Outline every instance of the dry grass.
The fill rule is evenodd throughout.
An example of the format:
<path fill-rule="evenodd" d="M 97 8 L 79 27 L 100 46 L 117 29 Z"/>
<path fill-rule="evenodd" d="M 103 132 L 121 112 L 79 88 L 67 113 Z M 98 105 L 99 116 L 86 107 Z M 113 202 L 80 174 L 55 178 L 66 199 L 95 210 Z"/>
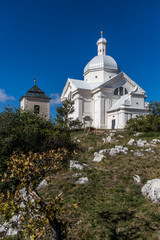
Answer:
<path fill-rule="evenodd" d="M 102 138 L 107 136 L 107 131 L 97 133 L 91 132 L 86 137 L 82 132 L 72 132 L 72 139 L 78 138 L 81 142 L 77 144 L 76 154 L 71 156 L 71 160 L 77 160 L 80 162 L 87 163 L 88 167 L 83 170 L 70 170 L 68 161 L 68 166 L 53 177 L 49 185 L 41 193 L 47 200 L 51 199 L 63 190 L 66 209 L 65 217 L 67 220 L 67 235 L 66 240 L 123 240 L 127 239 L 152 240 L 160 240 L 160 204 L 151 203 L 148 199 L 144 198 L 141 193 L 141 188 L 149 179 L 160 178 L 160 148 L 158 143 L 154 149 L 155 153 L 145 152 L 143 157 L 135 157 L 130 150 L 142 149 L 135 146 L 128 146 L 129 150 L 127 155 L 122 154 L 118 154 L 114 157 L 109 156 L 106 152 L 106 158 L 102 161 L 98 163 L 91 161 L 93 160 L 94 152 L 99 150 L 113 147 L 117 145 L 127 146 L 127 142 L 133 137 L 128 135 L 124 132 L 121 133 L 117 132 L 115 137 L 116 141 L 111 144 L 103 144 Z M 87 176 L 89 180 L 88 184 L 82 185 L 74 184 L 78 178 L 73 177 L 73 173 L 82 173 L 83 177 Z M 141 178 L 141 184 L 136 184 L 133 180 L 134 174 L 138 174 Z M 73 204 L 78 203 L 75 213 L 73 211 Z M 94 151 L 87 151 L 90 146 L 94 147 Z M 153 138 L 150 136 L 144 137 L 149 141 Z M 119 134 L 124 136 L 124 138 L 118 138 Z"/>
<path fill-rule="evenodd" d="M 131 146 L 130 145 L 128 155 L 120 154 L 114 157 L 110 157 L 107 153 L 105 159 L 98 163 L 91 161 L 93 160 L 94 151 L 99 151 L 99 150 L 113 147 L 117 145 L 127 146 L 127 143 L 132 137 L 123 132 L 121 133 L 117 132 L 115 137 L 116 141 L 111 144 L 103 144 L 102 138 L 106 136 L 106 132 L 96 134 L 91 133 L 87 136 L 82 136 L 82 132 L 73 132 L 73 138 L 77 137 L 80 141 L 77 148 L 77 154 L 71 158 L 80 162 L 87 163 L 89 166 L 82 171 L 65 169 L 55 176 L 49 186 L 47 191 L 44 192 L 45 196 L 49 199 L 60 191 L 64 191 L 64 197 L 67 208 L 66 217 L 69 223 L 67 240 L 97 240 L 104 239 L 108 240 L 117 239 L 159 239 L 160 233 L 160 204 L 155 204 L 144 198 L 141 193 L 141 187 L 145 184 L 147 180 L 160 177 L 159 168 L 160 170 L 160 151 L 158 143 L 154 149 L 155 153 L 145 152 L 143 157 L 134 157 L 133 153 L 130 152 L 131 149 L 141 149 L 135 146 Z M 71 176 L 75 173 L 81 172 L 85 178 L 86 175 L 90 181 L 85 185 L 76 185 L 75 183 L 76 179 Z M 141 178 L 141 184 L 137 185 L 133 180 L 133 174 L 138 174 Z M 75 214 L 72 213 L 72 204 L 78 203 L 78 207 Z M 96 149 L 92 152 L 87 150 L 92 146 Z M 117 138 L 119 134 L 124 135 L 124 138 Z M 153 137 L 148 137 L 149 142 Z"/>

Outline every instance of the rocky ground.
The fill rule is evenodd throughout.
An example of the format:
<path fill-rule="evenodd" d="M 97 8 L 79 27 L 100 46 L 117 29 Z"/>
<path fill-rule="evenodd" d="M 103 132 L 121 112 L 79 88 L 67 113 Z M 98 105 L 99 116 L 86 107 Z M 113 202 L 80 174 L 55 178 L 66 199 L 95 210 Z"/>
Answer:
<path fill-rule="evenodd" d="M 67 228 L 68 234 L 66 239 L 79 240 L 121 239 L 160 239 L 160 146 L 160 138 L 137 133 L 131 136 L 124 132 L 109 131 L 99 132 L 91 132 L 87 135 L 77 131 L 72 133 L 72 138 L 77 144 L 77 148 L 74 155 L 69 160 L 65 169 L 52 178 L 51 183 L 43 182 L 39 188 L 40 193 L 44 195 L 47 199 L 50 199 L 61 191 L 64 191 L 64 199 L 66 207 L 66 212 L 65 217 L 68 223 Z M 76 209 L 73 213 L 72 205 L 76 205 Z M 4 231 L 4 224 L 0 228 L 0 232 Z"/>

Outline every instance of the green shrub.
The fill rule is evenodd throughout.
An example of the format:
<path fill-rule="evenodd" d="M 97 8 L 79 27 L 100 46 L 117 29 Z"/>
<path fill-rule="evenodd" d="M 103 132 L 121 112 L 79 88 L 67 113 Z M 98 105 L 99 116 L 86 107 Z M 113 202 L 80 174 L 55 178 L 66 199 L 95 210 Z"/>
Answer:
<path fill-rule="evenodd" d="M 52 149 L 57 149 L 62 147 L 66 147 L 68 149 L 72 147 L 71 139 L 70 137 L 70 133 L 67 128 L 63 130 L 54 123 L 50 121 L 47 121 L 41 117 L 40 117 L 32 112 L 28 111 L 21 112 L 19 109 L 6 107 L 3 112 L 0 113 L 0 175 L 4 176 L 3 175 L 6 171 L 7 166 L 6 165 L 7 160 L 9 159 L 13 151 L 22 152 L 26 154 L 31 151 L 40 153 L 44 151 L 48 151 Z M 5 185 L 5 183 L 0 183 L 0 191 L 9 187 L 13 187 L 14 184 L 9 185 Z"/>
<path fill-rule="evenodd" d="M 134 131 L 145 132 L 159 132 L 160 130 L 160 102 L 156 102 L 154 103 L 152 102 L 149 106 L 149 114 L 145 116 L 143 115 L 136 117 L 138 118 L 131 119 L 127 122 L 126 129 L 129 133 L 136 132 Z"/>

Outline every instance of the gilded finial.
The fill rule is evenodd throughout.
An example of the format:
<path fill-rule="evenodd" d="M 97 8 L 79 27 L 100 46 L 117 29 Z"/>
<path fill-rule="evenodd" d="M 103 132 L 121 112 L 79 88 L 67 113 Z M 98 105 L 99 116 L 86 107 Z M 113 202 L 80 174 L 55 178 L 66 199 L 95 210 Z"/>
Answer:
<path fill-rule="evenodd" d="M 36 78 L 34 76 L 34 83 L 36 86 Z"/>
<path fill-rule="evenodd" d="M 103 25 L 101 25 L 101 38 L 103 38 Z"/>

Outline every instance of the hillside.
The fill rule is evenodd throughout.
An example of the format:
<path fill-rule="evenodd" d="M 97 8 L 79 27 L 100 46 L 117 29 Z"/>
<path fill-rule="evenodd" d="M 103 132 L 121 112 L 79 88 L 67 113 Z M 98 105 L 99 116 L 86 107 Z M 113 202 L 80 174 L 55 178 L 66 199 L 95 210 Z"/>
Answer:
<path fill-rule="evenodd" d="M 100 132 L 90 132 L 88 136 L 84 135 L 82 131 L 77 131 L 72 133 L 72 138 L 77 144 L 77 148 L 74 154 L 62 170 L 54 176 L 48 186 L 41 190 L 40 192 L 46 199 L 50 200 L 60 192 L 64 192 L 63 196 L 65 204 L 64 215 L 67 221 L 67 240 L 92 240 L 133 239 L 149 239 L 156 240 L 160 239 L 160 203 L 153 203 L 142 195 L 141 189 L 147 181 L 151 179 L 160 178 L 159 170 L 160 168 L 160 143 L 153 144 L 153 138 L 159 139 L 158 134 L 155 138 L 148 135 L 134 136 L 127 135 L 125 132 L 116 132 L 112 134 L 106 131 Z M 70 160 L 78 161 L 80 165 L 76 164 L 82 169 L 70 168 L 70 163 L 73 164 Z M 134 175 L 139 175 L 141 180 L 138 184 L 133 178 Z M 85 183 L 79 184 L 78 180 L 84 176 Z M 126 144 L 132 139 L 136 141 L 131 145 Z M 100 162 L 93 162 L 95 156 L 99 160 L 103 158 Z M 115 149 L 111 149 L 116 146 L 120 146 Z M 107 143 L 106 139 L 112 141 Z M 99 153 L 100 150 L 101 156 L 95 153 Z M 8 238 L 11 239 L 19 239 L 17 238 Z M 121 147 L 127 147 L 128 149 Z"/>
<path fill-rule="evenodd" d="M 69 208 L 66 213 L 68 224 L 68 234 L 67 239 L 77 240 L 88 239 L 98 240 L 103 239 L 160 239 L 160 203 L 153 203 L 142 195 L 141 190 L 142 186 L 150 179 L 160 178 L 159 170 L 160 168 L 160 152 L 159 143 L 141 147 L 134 145 L 126 145 L 132 137 L 137 141 L 141 139 L 151 143 L 153 137 L 145 136 L 130 136 L 123 132 L 116 132 L 112 143 L 103 143 L 102 139 L 107 137 L 108 132 L 91 133 L 87 136 L 83 136 L 83 132 L 74 132 L 71 137 L 77 142 L 77 152 L 71 160 L 79 161 L 83 165 L 84 163 L 88 165 L 83 168 L 83 170 L 71 169 L 68 167 L 53 178 L 52 181 L 42 193 L 49 199 L 59 191 L 63 190 L 65 202 L 68 206 L 77 203 L 76 213 L 72 213 L 73 209 Z M 108 150 L 104 155 L 103 161 L 97 162 L 93 162 L 94 156 L 94 152 L 98 152 L 103 149 L 112 149 L 115 145 L 127 147 L 128 149 L 125 155 L 123 152 L 115 154 L 117 156 L 110 156 Z M 88 182 L 84 184 L 79 184 L 75 182 L 82 177 L 88 177 Z M 139 175 L 141 179 L 140 184 L 133 180 L 133 175 Z M 93 147 L 89 152 L 89 147 Z"/>

